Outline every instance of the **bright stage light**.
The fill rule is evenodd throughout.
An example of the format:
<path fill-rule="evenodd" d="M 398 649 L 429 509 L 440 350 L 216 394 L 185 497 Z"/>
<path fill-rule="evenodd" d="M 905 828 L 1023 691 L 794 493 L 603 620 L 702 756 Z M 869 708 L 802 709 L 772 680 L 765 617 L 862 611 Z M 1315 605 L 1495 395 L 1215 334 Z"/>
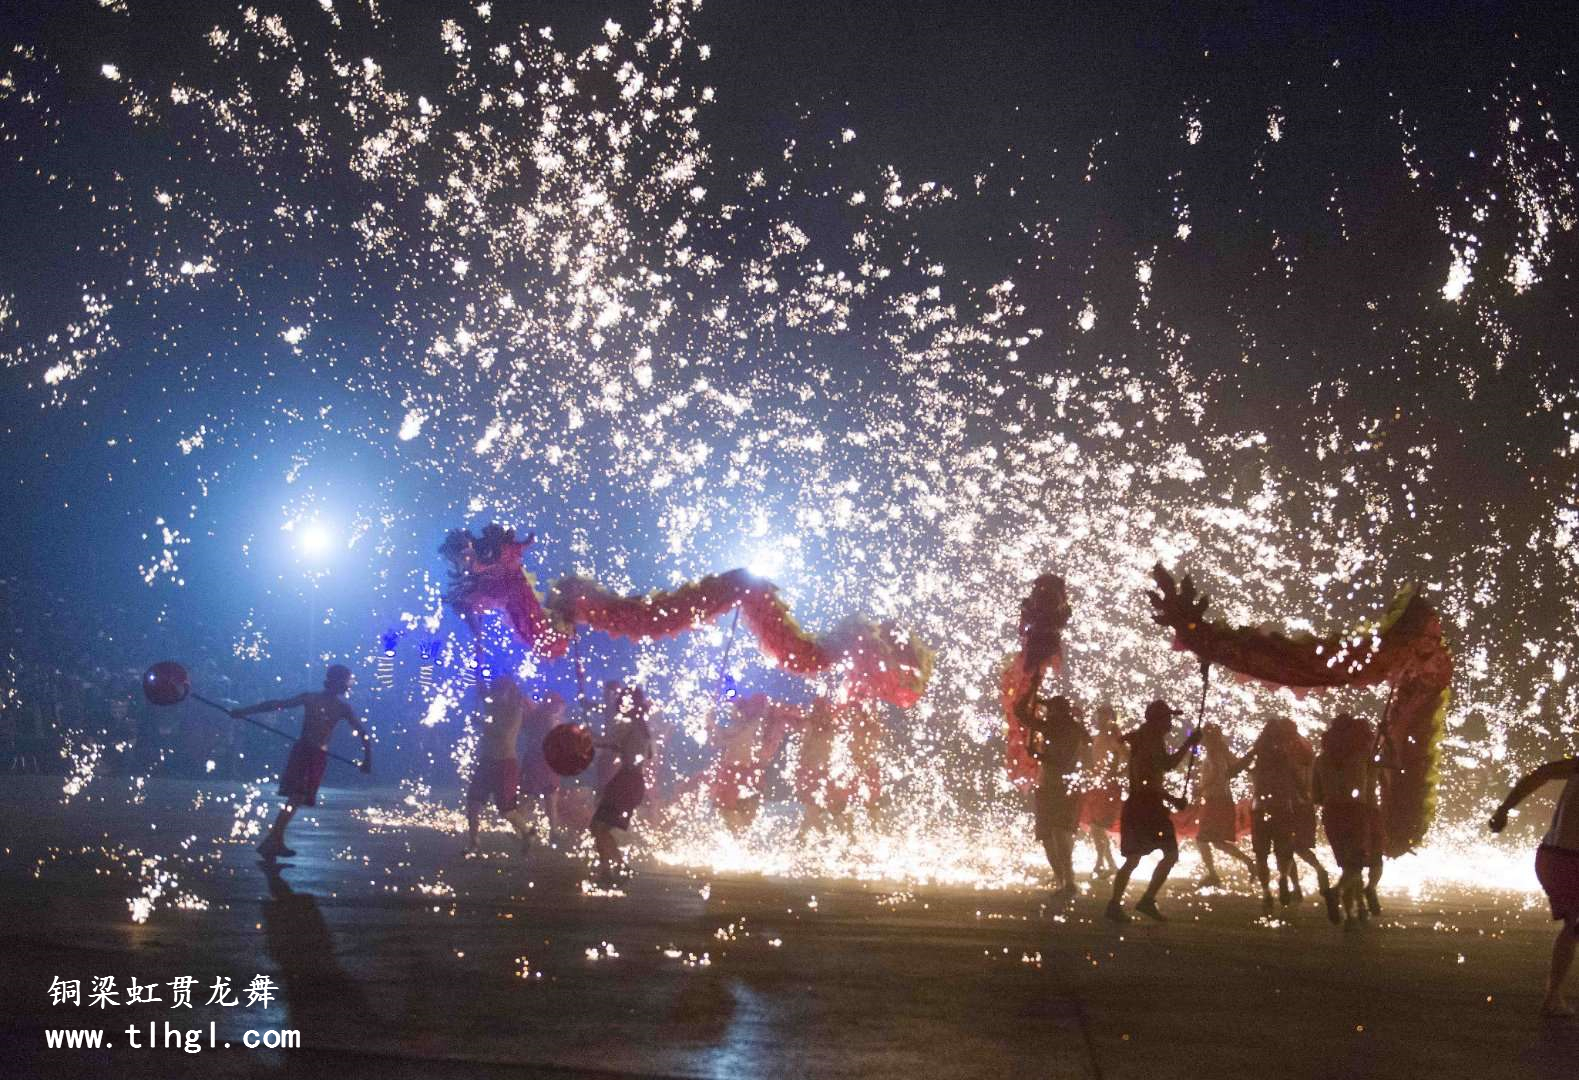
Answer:
<path fill-rule="evenodd" d="M 777 577 L 784 568 L 785 556 L 782 548 L 766 548 L 757 550 L 747 561 L 747 570 L 756 577 L 771 579 Z"/>
<path fill-rule="evenodd" d="M 318 557 L 328 552 L 333 542 L 332 535 L 326 526 L 318 522 L 304 524 L 299 533 L 298 545 L 302 553 L 310 557 Z"/>

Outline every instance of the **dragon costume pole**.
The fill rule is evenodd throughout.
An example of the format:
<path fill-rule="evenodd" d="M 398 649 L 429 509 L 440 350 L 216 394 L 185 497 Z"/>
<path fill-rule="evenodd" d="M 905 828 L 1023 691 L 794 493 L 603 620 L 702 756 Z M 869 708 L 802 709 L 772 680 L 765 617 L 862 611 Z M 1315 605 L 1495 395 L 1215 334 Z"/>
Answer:
<path fill-rule="evenodd" d="M 1191 732 L 1199 731 L 1204 721 L 1204 712 L 1209 684 L 1210 662 L 1203 659 L 1200 665 L 1202 683 L 1199 702 L 1197 721 Z M 1183 796 L 1186 808 L 1189 804 L 1190 790 L 1197 757 L 1200 753 L 1198 744 L 1191 754 L 1186 773 Z"/>

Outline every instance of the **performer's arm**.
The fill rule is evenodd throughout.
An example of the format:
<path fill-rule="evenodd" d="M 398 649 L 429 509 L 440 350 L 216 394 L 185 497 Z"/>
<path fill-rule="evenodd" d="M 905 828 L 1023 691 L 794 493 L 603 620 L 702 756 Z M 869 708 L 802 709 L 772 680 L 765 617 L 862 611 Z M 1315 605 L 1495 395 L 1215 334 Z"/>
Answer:
<path fill-rule="evenodd" d="M 307 694 L 303 694 L 289 699 L 270 699 L 250 706 L 229 710 L 230 714 L 233 718 L 240 719 L 260 713 L 277 711 L 289 708 L 300 707 L 306 703 Z"/>
<path fill-rule="evenodd" d="M 1228 778 L 1232 779 L 1247 769 L 1252 764 L 1256 754 L 1256 749 L 1254 746 L 1242 756 L 1231 759 L 1228 771 Z"/>
<path fill-rule="evenodd" d="M 363 749 L 363 759 L 359 767 L 363 773 L 371 773 L 372 743 L 369 730 L 362 722 L 355 712 L 348 709 L 347 720 L 348 725 L 361 741 Z"/>
<path fill-rule="evenodd" d="M 1530 795 L 1550 781 L 1569 778 L 1579 774 L 1579 757 L 1546 763 L 1520 779 L 1495 811 L 1489 824 L 1491 831 L 1500 833 L 1506 826 L 1510 811 Z"/>
<path fill-rule="evenodd" d="M 1197 729 L 1191 732 L 1179 749 L 1168 755 L 1166 761 L 1166 769 L 1170 770 L 1178 766 L 1190 752 L 1201 740 L 1201 731 Z"/>

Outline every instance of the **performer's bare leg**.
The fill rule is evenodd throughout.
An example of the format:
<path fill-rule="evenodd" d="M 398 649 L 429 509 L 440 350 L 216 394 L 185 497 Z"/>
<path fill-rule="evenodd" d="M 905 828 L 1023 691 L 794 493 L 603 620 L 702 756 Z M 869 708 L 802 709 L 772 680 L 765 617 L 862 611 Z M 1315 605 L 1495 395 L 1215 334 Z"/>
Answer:
<path fill-rule="evenodd" d="M 1164 851 L 1161 859 L 1154 870 L 1146 891 L 1136 906 L 1136 910 L 1146 914 L 1158 921 L 1167 921 L 1156 908 L 1155 900 L 1178 859 L 1178 853 L 1176 849 Z"/>
<path fill-rule="evenodd" d="M 556 788 L 541 798 L 542 808 L 549 824 L 549 835 L 552 842 L 556 843 L 560 840 L 561 829 L 559 792 Z"/>
<path fill-rule="evenodd" d="M 469 855 L 478 852 L 480 848 L 479 839 L 482 804 L 468 801 L 466 809 L 468 832 L 466 851 Z"/>
<path fill-rule="evenodd" d="M 1138 866 L 1141 856 L 1127 856 L 1124 862 L 1118 869 L 1115 875 L 1113 889 L 1107 911 L 1107 917 L 1118 922 L 1129 922 L 1129 916 L 1122 909 L 1123 898 L 1133 872 Z"/>
<path fill-rule="evenodd" d="M 1231 857 L 1249 872 L 1254 872 L 1254 863 L 1250 856 L 1236 845 L 1225 842 L 1214 842 L 1214 846 L 1219 851 Z"/>
<path fill-rule="evenodd" d="M 1377 887 L 1382 876 L 1384 861 L 1382 857 L 1377 857 L 1368 868 L 1368 879 L 1365 884 L 1363 892 L 1364 899 L 1370 915 L 1380 915 L 1382 910 L 1377 892 Z"/>
<path fill-rule="evenodd" d="M 614 875 L 622 866 L 621 855 L 611 827 L 596 820 L 591 827 L 597 859 L 597 871 L 602 881 L 606 883 L 612 881 Z"/>
<path fill-rule="evenodd" d="M 1257 850 L 1255 855 L 1256 871 L 1256 876 L 1260 883 L 1262 891 L 1262 903 L 1264 913 L 1270 915 L 1274 909 L 1274 902 L 1270 885 L 1271 878 L 1270 867 L 1270 852 L 1266 850 Z"/>
<path fill-rule="evenodd" d="M 1326 877 L 1326 869 L 1315 855 L 1311 848 L 1295 848 L 1295 854 L 1311 865 L 1312 870 L 1315 870 L 1315 886 L 1324 895 L 1333 885 L 1333 879 Z M 1289 860 L 1287 865 L 1293 865 L 1293 859 Z"/>
<path fill-rule="evenodd" d="M 1105 827 L 1092 824 L 1089 829 L 1090 837 L 1096 853 L 1096 860 L 1092 876 L 1099 878 L 1116 871 L 1117 865 L 1113 857 L 1110 837 Z"/>
<path fill-rule="evenodd" d="M 280 810 L 264 841 L 259 846 L 259 852 L 267 857 L 279 855 L 291 856 L 296 853 L 284 845 L 285 832 L 297 809 L 294 805 L 287 803 Z"/>
<path fill-rule="evenodd" d="M 1211 843 L 1198 839 L 1195 842 L 1205 874 L 1202 880 L 1202 886 L 1212 888 L 1218 887 L 1222 884 L 1215 865 Z"/>
<path fill-rule="evenodd" d="M 1566 976 L 1572 964 L 1576 948 L 1579 943 L 1579 916 L 1569 916 L 1559 930 L 1553 945 L 1550 969 L 1545 996 L 1541 1008 L 1542 1015 L 1553 1017 L 1566 1017 L 1574 1015 L 1574 1011 L 1565 1000 L 1562 990 Z"/>
<path fill-rule="evenodd" d="M 1043 838 L 1043 848 L 1054 876 L 1056 891 L 1061 894 L 1072 894 L 1075 890 L 1074 876 L 1072 866 L 1073 842 L 1073 833 L 1057 829 L 1050 829 Z"/>

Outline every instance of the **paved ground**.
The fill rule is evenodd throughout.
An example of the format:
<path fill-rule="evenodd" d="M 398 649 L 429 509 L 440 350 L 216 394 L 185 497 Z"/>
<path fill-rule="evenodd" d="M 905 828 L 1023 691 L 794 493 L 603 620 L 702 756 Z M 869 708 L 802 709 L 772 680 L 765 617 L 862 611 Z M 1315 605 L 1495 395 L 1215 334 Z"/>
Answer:
<path fill-rule="evenodd" d="M 624 898 L 583 894 L 583 865 L 561 857 L 508 857 L 503 836 L 492 836 L 489 859 L 462 861 L 456 838 L 425 830 L 371 831 L 338 807 L 299 831 L 298 856 L 271 879 L 243 845 L 212 843 L 230 827 L 232 786 L 150 781 L 143 804 L 127 806 L 125 781 L 102 781 L 62 808 L 57 780 L 0 779 L 0 1069 L 5 1076 L 497 1076 L 1294 1077 L 1573 1077 L 1579 1024 L 1541 1024 L 1533 1014 L 1551 932 L 1541 910 L 1491 895 L 1390 903 L 1384 922 L 1356 935 L 1333 930 L 1313 908 L 1271 925 L 1247 899 L 1197 896 L 1182 882 L 1166 900 L 1173 924 L 1112 928 L 1089 898 L 1060 919 L 1039 895 L 642 873 Z M 215 977 L 228 975 L 240 999 L 259 973 L 281 988 L 271 1007 L 204 1005 Z M 131 1049 L 127 1025 L 162 1027 L 199 1031 L 202 1050 Z M 105 1028 L 109 1050 L 45 1050 L 46 1027 Z M 246 1031 L 300 1030 L 298 1050 L 242 1049 Z M 127 899 L 157 888 L 161 871 L 173 871 L 146 922 L 134 923 Z M 82 980 L 83 1007 L 49 1004 L 53 977 Z M 113 974 L 122 1005 L 89 1007 L 92 977 Z M 159 983 L 160 1004 L 124 1004 L 130 978 Z M 170 979 L 197 978 L 192 1010 L 172 1009 Z M 202 911 L 170 904 L 188 891 L 209 905 Z"/>

